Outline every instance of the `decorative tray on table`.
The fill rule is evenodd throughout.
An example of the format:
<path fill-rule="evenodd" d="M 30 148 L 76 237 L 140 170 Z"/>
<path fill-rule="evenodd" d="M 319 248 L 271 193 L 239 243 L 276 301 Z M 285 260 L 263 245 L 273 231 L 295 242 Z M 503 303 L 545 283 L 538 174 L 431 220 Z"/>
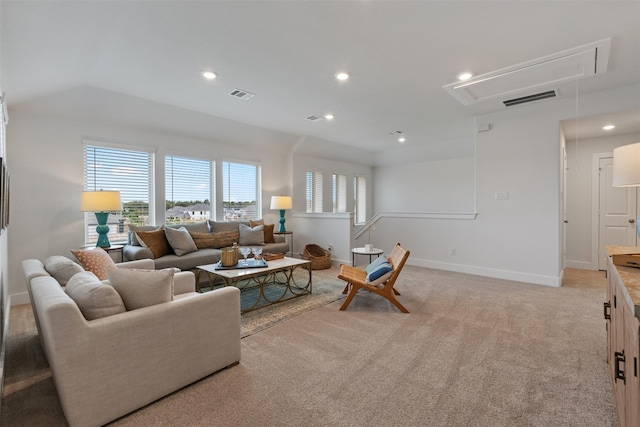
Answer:
<path fill-rule="evenodd" d="M 244 260 L 240 260 L 236 265 L 232 266 L 222 266 L 221 261 L 217 262 L 215 266 L 215 270 L 222 270 L 241 269 L 260 268 L 264 268 L 268 267 L 267 261 L 264 259 L 257 260 L 252 258 L 246 260 L 246 266 Z"/>

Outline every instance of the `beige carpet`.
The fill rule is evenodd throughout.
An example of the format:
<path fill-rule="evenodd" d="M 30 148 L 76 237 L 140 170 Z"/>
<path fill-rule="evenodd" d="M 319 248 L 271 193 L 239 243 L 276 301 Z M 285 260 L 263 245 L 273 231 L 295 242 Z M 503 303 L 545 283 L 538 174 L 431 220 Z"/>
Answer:
<path fill-rule="evenodd" d="M 360 293 L 346 312 L 339 312 L 340 300 L 316 308 L 242 339 L 242 361 L 238 366 L 219 372 L 112 423 L 116 426 L 164 425 L 281 426 L 612 426 L 616 423 L 605 359 L 606 342 L 602 306 L 605 294 L 604 278 L 574 279 L 565 287 L 555 288 L 497 280 L 407 266 L 397 282 L 401 301 L 412 313 L 403 315 L 379 296 Z M 7 356 L 7 375 L 16 368 L 24 374 L 20 387 L 6 386 L 0 421 L 2 425 L 65 425 L 50 381 L 36 364 L 23 366 L 14 359 L 33 357 L 10 343 Z"/>

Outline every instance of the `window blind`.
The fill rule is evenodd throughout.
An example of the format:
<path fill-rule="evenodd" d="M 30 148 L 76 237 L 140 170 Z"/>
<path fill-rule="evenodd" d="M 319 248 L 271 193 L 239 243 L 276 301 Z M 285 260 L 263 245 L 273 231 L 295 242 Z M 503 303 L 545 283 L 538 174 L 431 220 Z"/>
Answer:
<path fill-rule="evenodd" d="M 355 209 L 355 223 L 362 223 L 366 222 L 366 178 L 361 176 L 354 177 Z"/>
<path fill-rule="evenodd" d="M 340 174 L 333 174 L 333 212 L 346 212 L 346 205 L 347 197 L 346 193 L 347 185 L 347 176 Z"/>
<path fill-rule="evenodd" d="M 223 162 L 223 202 L 224 220 L 258 219 L 262 217 L 261 206 L 261 170 L 260 166 L 245 163 Z"/>
<path fill-rule="evenodd" d="M 200 222 L 211 218 L 211 207 L 216 205 L 211 203 L 212 197 L 211 190 L 212 178 L 215 168 L 215 163 L 208 160 L 197 159 L 167 155 L 165 159 L 165 223 L 175 223 L 173 224 Z"/>
<path fill-rule="evenodd" d="M 113 148 L 94 145 L 84 145 L 84 191 L 113 190 L 120 191 L 123 209 L 119 215 L 109 215 L 108 223 L 110 227 L 109 236 L 110 241 L 123 241 L 127 240 L 128 225 L 146 225 L 150 223 L 150 207 L 153 191 L 153 154 L 148 152 Z M 97 222 L 93 213 L 85 213 L 85 243 L 97 243 L 97 234 L 95 230 Z"/>
<path fill-rule="evenodd" d="M 323 212 L 323 185 L 322 187 L 323 176 L 322 172 L 307 171 L 306 174 L 306 211 L 312 213 Z"/>

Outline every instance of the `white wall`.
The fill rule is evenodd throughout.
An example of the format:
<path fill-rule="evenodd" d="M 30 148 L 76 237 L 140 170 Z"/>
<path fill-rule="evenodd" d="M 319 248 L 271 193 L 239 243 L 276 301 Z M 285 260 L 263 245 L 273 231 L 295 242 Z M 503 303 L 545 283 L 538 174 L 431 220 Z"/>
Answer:
<path fill-rule="evenodd" d="M 576 116 L 575 99 L 561 99 L 550 103 L 537 103 L 479 117 L 478 122 L 492 124 L 492 131 L 477 135 L 476 152 L 476 198 L 477 218 L 472 220 L 420 218 L 416 217 L 380 219 L 372 238 L 374 245 L 387 249 L 398 241 L 413 252 L 408 262 L 413 264 L 496 277 L 557 286 L 561 283 L 562 273 L 561 257 L 562 237 L 560 193 L 561 179 L 560 148 L 560 121 Z M 580 114 L 589 115 L 637 108 L 640 101 L 640 87 L 635 86 L 580 97 Z M 385 210 L 384 200 L 395 198 L 404 185 L 403 179 L 393 179 L 404 175 L 407 164 L 400 164 L 386 168 L 384 180 L 375 178 L 375 210 Z M 433 207 L 426 201 L 413 201 L 410 207 L 429 212 Z M 509 192 L 509 200 L 495 200 L 495 192 Z M 440 179 L 443 186 L 447 185 L 449 173 Z"/>
<path fill-rule="evenodd" d="M 592 248 L 598 242 L 598 235 L 593 235 L 592 231 L 593 227 L 592 208 L 593 204 L 599 201 L 593 199 L 592 195 L 593 169 L 593 155 L 599 153 L 612 153 L 614 148 L 625 145 L 640 142 L 640 134 L 628 134 L 626 135 L 604 136 L 600 138 L 593 138 L 567 142 L 567 229 L 566 262 L 568 267 L 594 270 L 598 270 L 598 258 L 594 259 Z"/>

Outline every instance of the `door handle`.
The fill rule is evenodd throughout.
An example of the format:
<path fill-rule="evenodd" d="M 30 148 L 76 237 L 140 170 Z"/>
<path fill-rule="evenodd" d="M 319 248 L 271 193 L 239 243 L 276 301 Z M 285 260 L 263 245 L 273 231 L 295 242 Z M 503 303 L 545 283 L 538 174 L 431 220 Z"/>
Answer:
<path fill-rule="evenodd" d="M 636 222 L 635 221 L 634 219 L 629 219 L 628 222 L 632 224 Z"/>

